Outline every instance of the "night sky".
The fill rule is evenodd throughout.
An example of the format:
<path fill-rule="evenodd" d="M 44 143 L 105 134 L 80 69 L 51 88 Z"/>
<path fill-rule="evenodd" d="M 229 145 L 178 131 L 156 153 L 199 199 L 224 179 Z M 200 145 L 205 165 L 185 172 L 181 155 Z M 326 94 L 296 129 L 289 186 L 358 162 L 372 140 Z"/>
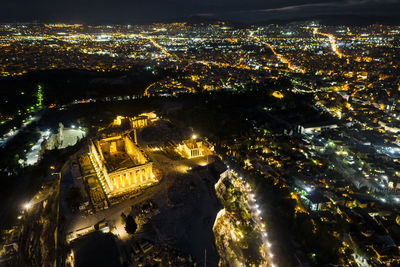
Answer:
<path fill-rule="evenodd" d="M 1 0 L 0 13 L 0 22 L 30 22 L 34 21 L 43 22 L 96 23 L 111 23 L 128 24 L 141 23 L 194 16 L 199 16 L 245 22 L 267 21 L 273 19 L 290 19 L 302 17 L 337 15 L 385 16 L 400 17 L 400 0 Z"/>

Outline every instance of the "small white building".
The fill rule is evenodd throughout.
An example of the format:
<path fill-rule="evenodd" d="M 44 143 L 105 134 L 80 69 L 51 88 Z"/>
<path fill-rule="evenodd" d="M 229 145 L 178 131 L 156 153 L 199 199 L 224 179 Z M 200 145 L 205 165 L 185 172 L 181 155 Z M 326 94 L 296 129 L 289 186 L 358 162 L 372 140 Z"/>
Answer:
<path fill-rule="evenodd" d="M 179 144 L 178 149 L 181 154 L 186 158 L 190 158 L 188 159 L 205 156 L 209 154 L 208 152 L 208 148 L 201 139 L 195 139 L 191 138 L 193 139 L 185 140 L 181 143 L 183 144 Z"/>

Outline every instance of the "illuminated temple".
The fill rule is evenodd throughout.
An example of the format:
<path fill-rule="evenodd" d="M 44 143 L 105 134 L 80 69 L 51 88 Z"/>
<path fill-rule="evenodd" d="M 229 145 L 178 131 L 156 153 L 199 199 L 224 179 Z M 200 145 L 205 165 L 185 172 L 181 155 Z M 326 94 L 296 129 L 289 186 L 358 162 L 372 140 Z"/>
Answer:
<path fill-rule="evenodd" d="M 134 117 L 131 117 L 117 116 L 115 120 L 113 121 L 112 126 L 119 126 L 121 125 L 123 121 L 129 121 L 129 122 L 131 129 L 134 129 L 143 128 L 147 126 L 153 121 L 157 119 L 156 113 L 152 112 L 148 112 L 150 113 L 143 113 L 138 116 Z"/>
<path fill-rule="evenodd" d="M 129 193 L 141 187 L 148 186 L 156 181 L 152 172 L 152 164 L 153 164 L 144 152 L 131 138 L 129 134 L 125 133 L 125 134 L 99 139 L 94 139 L 89 141 L 89 155 L 103 189 L 108 197 L 115 197 Z"/>
<path fill-rule="evenodd" d="M 189 159 L 194 158 L 205 156 L 210 154 L 209 150 L 206 144 L 201 140 L 196 138 L 193 138 L 188 140 L 184 140 L 181 145 L 180 143 L 178 146 L 178 150 L 181 154 L 184 157 Z"/>

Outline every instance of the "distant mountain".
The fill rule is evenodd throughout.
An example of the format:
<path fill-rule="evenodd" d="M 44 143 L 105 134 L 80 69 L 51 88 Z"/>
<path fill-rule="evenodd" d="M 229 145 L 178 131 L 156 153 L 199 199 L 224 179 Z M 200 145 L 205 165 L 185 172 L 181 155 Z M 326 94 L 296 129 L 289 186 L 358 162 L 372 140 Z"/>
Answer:
<path fill-rule="evenodd" d="M 328 15 L 321 15 L 309 17 L 301 17 L 289 19 L 285 19 L 279 20 L 278 19 L 255 23 L 257 25 L 261 25 L 276 24 L 283 25 L 295 22 L 317 21 L 321 24 L 331 26 L 341 25 L 354 26 L 363 26 L 375 24 L 392 25 L 400 25 L 400 16 L 384 16 L 368 15 L 340 14 L 330 14 Z"/>
<path fill-rule="evenodd" d="M 189 16 L 187 17 L 183 17 L 171 19 L 166 19 L 158 21 L 153 22 L 156 23 L 184 23 L 184 22 L 190 25 L 194 25 L 205 24 L 205 25 L 210 24 L 219 24 L 223 22 L 225 25 L 230 26 L 241 27 L 248 26 L 249 24 L 241 22 L 229 20 L 224 19 L 212 16 Z"/>
<path fill-rule="evenodd" d="M 221 24 L 222 22 L 227 26 L 242 28 L 252 25 L 257 25 L 261 26 L 273 24 L 283 25 L 293 23 L 299 23 L 309 21 L 318 21 L 320 24 L 334 26 L 338 25 L 355 26 L 362 26 L 375 24 L 390 25 L 400 25 L 400 16 L 393 16 L 363 15 L 347 13 L 345 14 L 322 14 L 313 16 L 301 17 L 296 17 L 284 19 L 272 19 L 261 21 L 246 22 L 234 19 L 227 19 L 222 16 L 204 15 L 199 15 L 162 19 L 157 20 L 151 19 L 145 19 L 141 21 L 136 21 L 133 25 L 147 25 L 155 23 L 182 23 L 184 22 L 190 25 L 198 25 Z M 106 21 L 99 21 L 93 22 L 88 21 L 80 23 L 92 25 L 99 25 L 114 24 L 113 21 L 104 20 Z M 43 20 L 38 23 L 55 23 L 50 20 L 49 21 Z M 122 23 L 120 22 L 115 24 L 119 25 L 131 24 L 128 22 Z M 78 23 L 75 21 L 63 21 L 63 23 Z"/>
<path fill-rule="evenodd" d="M 208 24 L 214 24 L 224 22 L 227 26 L 244 27 L 251 25 L 265 25 L 274 24 L 283 25 L 296 22 L 317 21 L 321 24 L 331 26 L 341 25 L 354 26 L 362 26 L 375 24 L 392 25 L 400 25 L 400 16 L 387 16 L 367 15 L 345 14 L 329 14 L 325 15 L 319 15 L 308 17 L 298 17 L 287 19 L 274 19 L 252 23 L 248 23 L 230 20 L 225 19 L 211 16 L 193 16 L 162 20 L 156 22 L 162 23 L 185 22 L 191 25 Z"/>

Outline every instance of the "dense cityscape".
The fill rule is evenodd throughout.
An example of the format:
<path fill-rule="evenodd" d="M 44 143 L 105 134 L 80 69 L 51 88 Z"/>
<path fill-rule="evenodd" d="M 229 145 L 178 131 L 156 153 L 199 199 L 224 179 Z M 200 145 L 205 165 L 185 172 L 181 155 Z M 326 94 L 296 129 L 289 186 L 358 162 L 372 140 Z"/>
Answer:
<path fill-rule="evenodd" d="M 143 25 L 102 25 L 21 23 L 0 25 L 0 123 L 0 175 L 2 203 L 0 211 L 0 263 L 6 266 L 340 266 L 397 266 L 400 262 L 400 69 L 400 27 L 374 24 L 366 26 L 328 26 L 315 21 L 293 22 L 289 24 L 244 25 L 221 21 L 157 23 Z"/>

